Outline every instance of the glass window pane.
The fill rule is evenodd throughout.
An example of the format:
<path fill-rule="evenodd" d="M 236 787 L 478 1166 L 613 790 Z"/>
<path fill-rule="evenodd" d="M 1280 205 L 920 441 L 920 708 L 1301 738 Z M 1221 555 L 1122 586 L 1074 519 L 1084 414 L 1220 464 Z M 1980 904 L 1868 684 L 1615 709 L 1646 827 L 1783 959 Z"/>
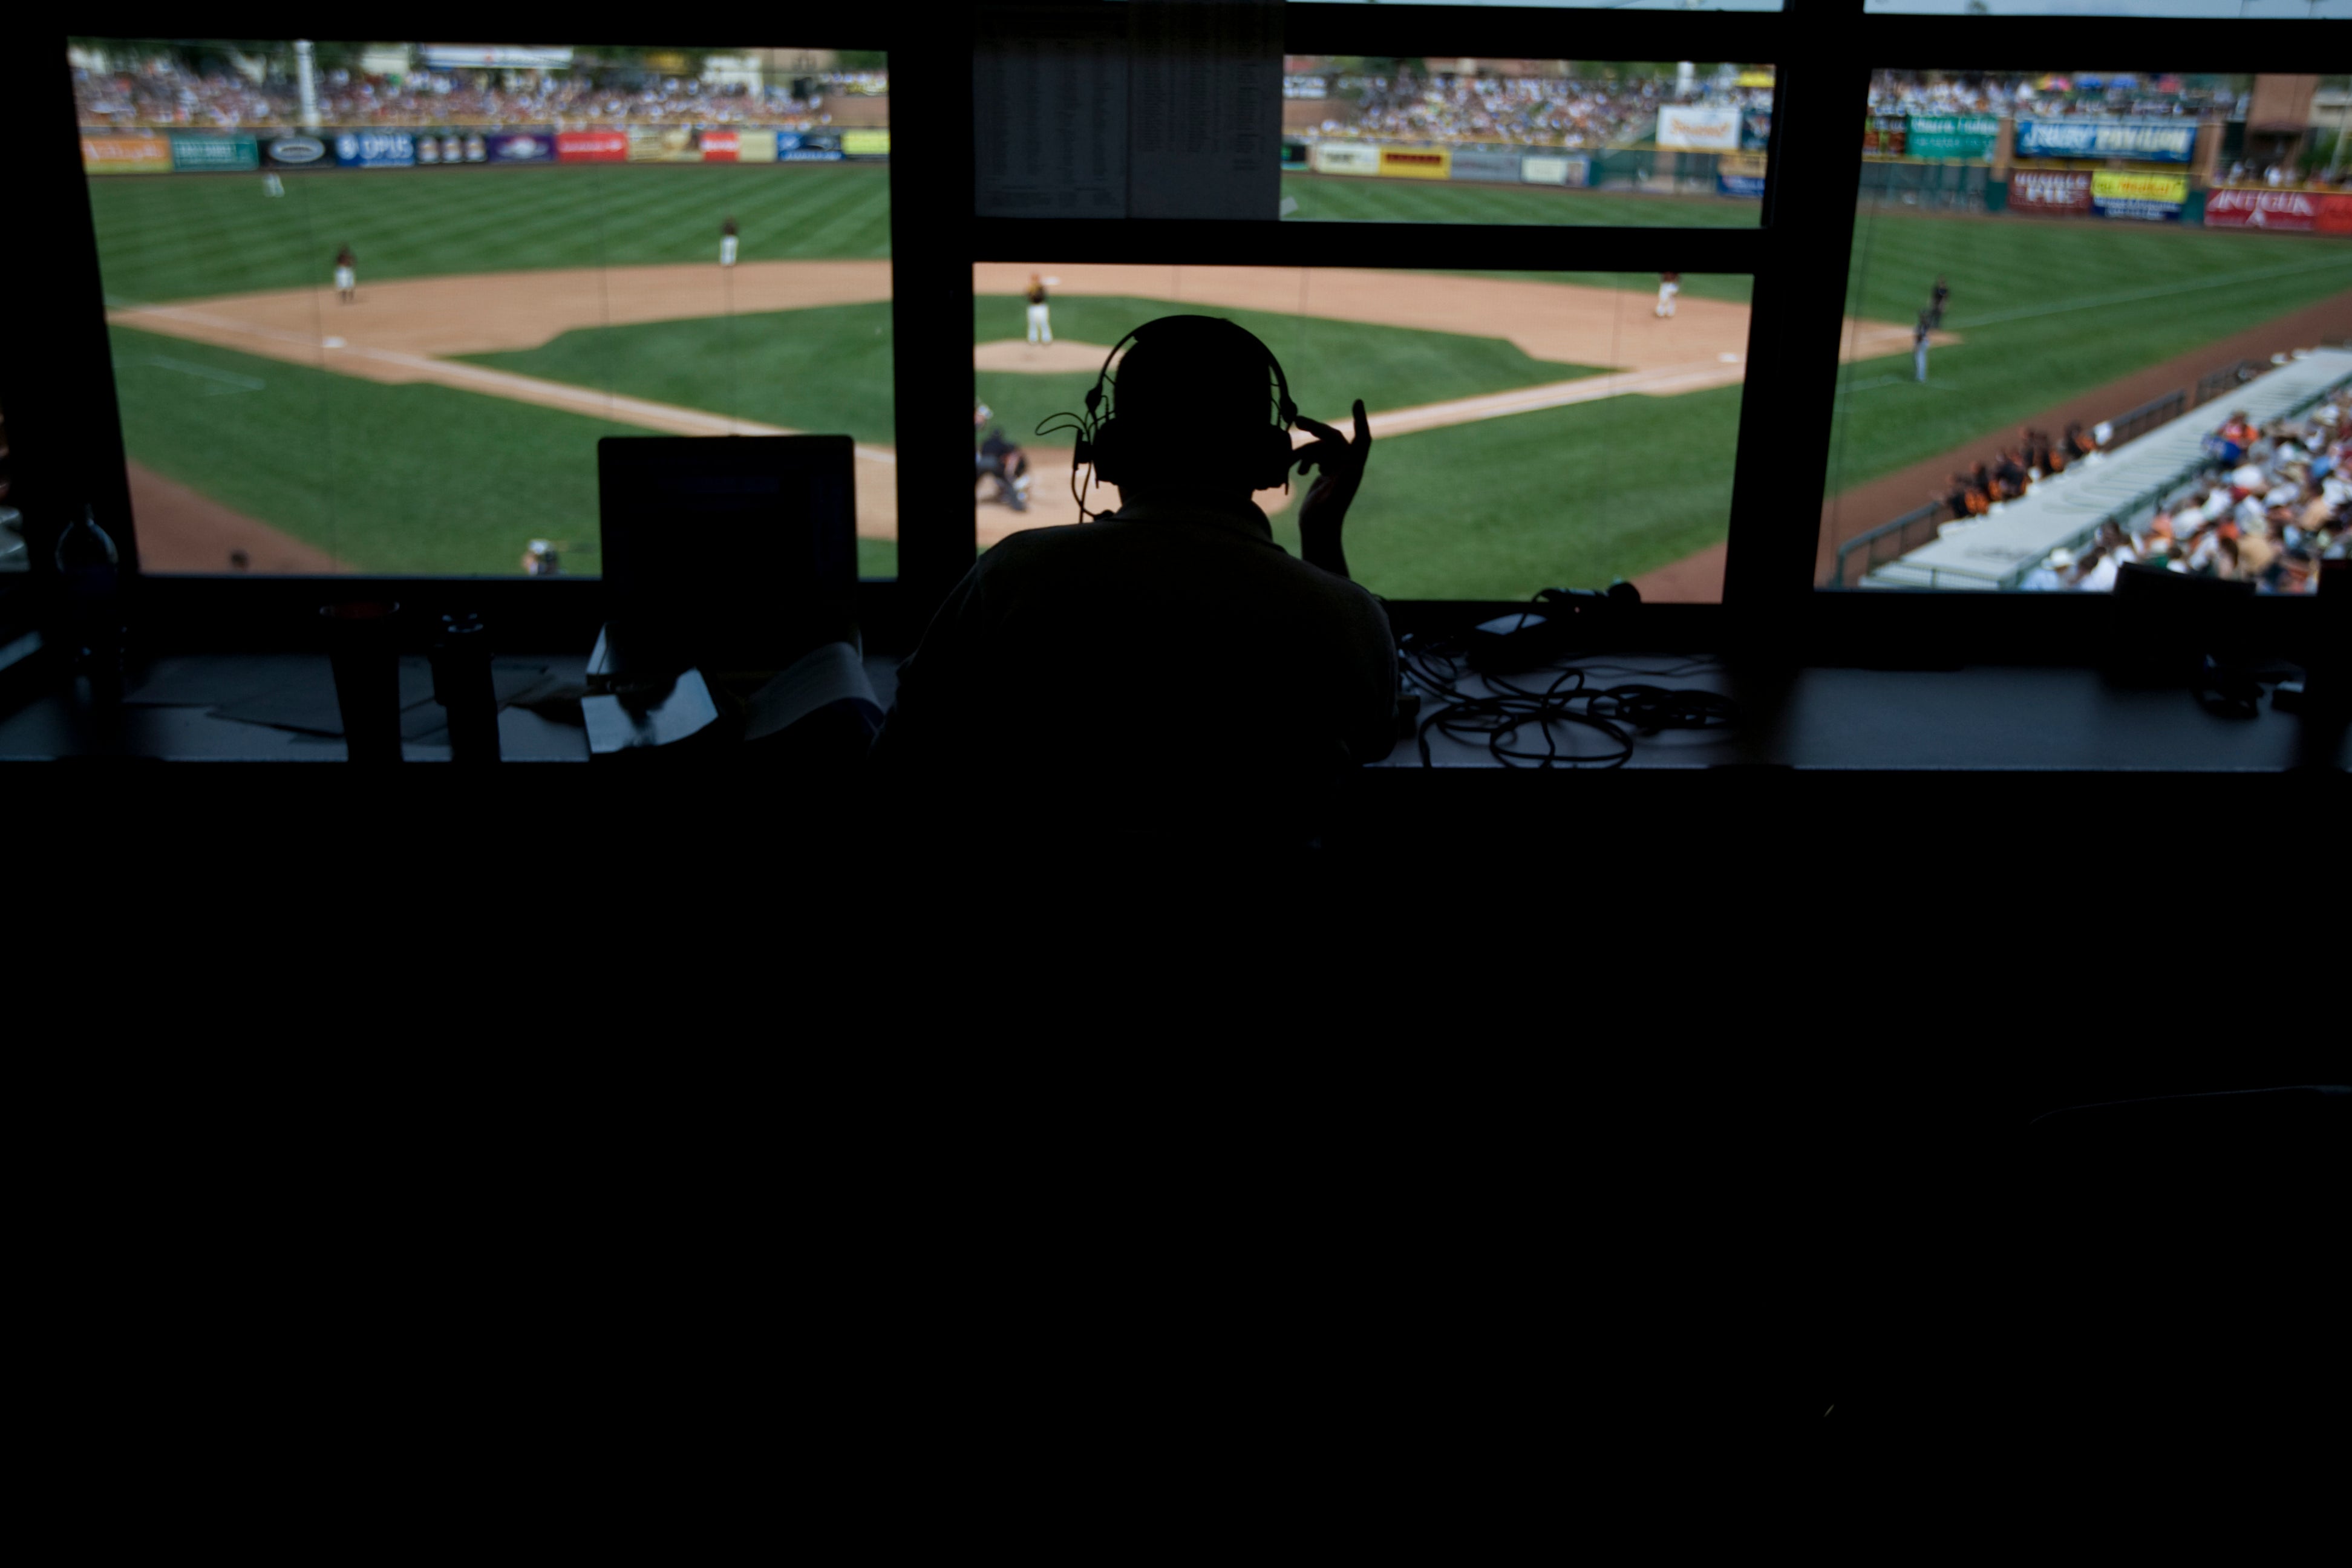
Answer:
<path fill-rule="evenodd" d="M 1759 222 L 1772 109 L 1774 70 L 1769 65 L 1290 55 L 1285 61 L 1280 216 L 1292 220 L 1750 226 Z"/>
<path fill-rule="evenodd" d="M 152 570 L 503 574 L 597 571 L 596 439 L 604 435 L 846 432 L 856 437 L 861 570 L 888 576 L 896 560 L 887 70 L 883 57 L 830 50 L 82 39 L 70 48 L 142 558 Z"/>
<path fill-rule="evenodd" d="M 2352 107 L 2346 78 L 2039 71 L 1881 73 L 1863 133 L 1863 195 L 1849 271 L 1849 308 L 1817 566 L 1824 587 L 2105 590 L 2128 563 L 2252 582 L 2263 591 L 2305 592 L 2319 558 L 2346 550 L 2351 493 L 2336 472 L 2352 413 L 2352 152 L 2343 132 Z"/>
<path fill-rule="evenodd" d="M 1161 315 L 1193 313 L 1229 317 L 1254 331 L 1280 360 L 1301 415 L 1344 429 L 1356 398 L 1365 402 L 1376 447 L 1345 529 L 1354 577 L 1388 598 L 1522 599 L 1547 586 L 1599 587 L 1623 576 L 1654 600 L 1719 601 L 1748 331 L 1749 280 L 1746 276 L 1638 275 L 1128 266 L 1039 262 L 974 267 L 976 445 L 984 442 L 976 474 L 976 520 L 983 546 L 1017 529 L 1078 521 L 1071 433 L 1053 428 L 1055 415 L 1081 410 L 1108 353 L 1132 329 Z M 1297 552 L 1297 484 L 1256 496 L 1284 546 Z M 1117 489 L 1097 486 L 1083 498 L 1089 511 L 1116 509 Z"/>

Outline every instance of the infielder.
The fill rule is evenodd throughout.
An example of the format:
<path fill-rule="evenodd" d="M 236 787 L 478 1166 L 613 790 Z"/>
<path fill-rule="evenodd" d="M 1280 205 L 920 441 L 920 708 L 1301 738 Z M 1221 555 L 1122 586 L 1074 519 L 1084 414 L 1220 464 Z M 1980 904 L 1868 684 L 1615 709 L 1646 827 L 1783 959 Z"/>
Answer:
<path fill-rule="evenodd" d="M 1933 328 L 1940 328 L 1947 306 L 1950 291 L 1945 276 L 1938 275 L 1931 292 L 1930 317 L 1929 324 Z"/>
<path fill-rule="evenodd" d="M 1927 381 L 1927 356 L 1930 331 L 1928 311 L 1923 310 L 1918 315 L 1914 334 L 1915 380 L 1920 384 Z"/>
<path fill-rule="evenodd" d="M 720 263 L 723 268 L 732 268 L 736 262 L 739 247 L 739 227 L 736 219 L 730 215 L 726 218 L 722 226 L 720 247 Z"/>
<path fill-rule="evenodd" d="M 334 282 L 341 302 L 348 304 L 356 301 L 356 258 L 352 248 L 347 242 L 337 252 L 334 266 Z"/>
<path fill-rule="evenodd" d="M 1032 345 L 1052 343 L 1045 281 L 1033 273 L 1027 293 L 1027 342 Z"/>
<path fill-rule="evenodd" d="M 1675 313 L 1675 298 L 1679 291 L 1679 272 L 1668 271 L 1661 275 L 1658 301 L 1654 313 L 1660 318 L 1672 318 Z"/>
<path fill-rule="evenodd" d="M 281 179 L 278 174 L 273 171 L 265 174 L 265 195 L 271 197 L 282 197 L 284 194 Z"/>

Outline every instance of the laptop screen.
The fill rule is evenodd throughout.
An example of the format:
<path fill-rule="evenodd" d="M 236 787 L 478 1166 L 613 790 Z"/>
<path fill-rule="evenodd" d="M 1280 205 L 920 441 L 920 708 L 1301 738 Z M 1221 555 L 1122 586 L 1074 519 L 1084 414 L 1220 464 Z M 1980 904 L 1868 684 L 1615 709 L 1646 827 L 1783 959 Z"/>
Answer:
<path fill-rule="evenodd" d="M 602 550 L 612 620 L 713 673 L 780 669 L 818 645 L 851 635 L 856 569 L 852 440 L 844 435 L 784 437 L 605 437 L 598 442 Z"/>

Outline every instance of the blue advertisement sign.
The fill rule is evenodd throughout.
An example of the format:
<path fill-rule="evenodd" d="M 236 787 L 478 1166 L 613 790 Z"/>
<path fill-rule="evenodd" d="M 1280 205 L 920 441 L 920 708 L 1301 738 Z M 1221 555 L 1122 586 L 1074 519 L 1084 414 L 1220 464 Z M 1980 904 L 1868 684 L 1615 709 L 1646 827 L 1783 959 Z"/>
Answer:
<path fill-rule="evenodd" d="M 488 161 L 493 163 L 553 163 L 556 159 L 556 143 L 551 131 L 527 129 L 522 131 L 493 132 L 485 139 Z"/>
<path fill-rule="evenodd" d="M 783 130 L 776 132 L 777 148 L 780 154 L 788 154 L 802 148 L 803 140 L 801 132 L 790 130 Z"/>
<path fill-rule="evenodd" d="M 1761 176 L 1717 173 L 1718 194 L 1724 196 L 1759 199 L 1765 195 L 1766 180 Z"/>
<path fill-rule="evenodd" d="M 336 163 L 342 167 L 375 168 L 413 166 L 417 162 L 415 136 L 407 131 L 368 130 L 338 132 L 333 142 Z"/>
<path fill-rule="evenodd" d="M 2190 163 L 2198 127 L 2193 120 L 2141 121 L 2086 119 L 2024 120 L 2016 121 L 2014 152 L 2020 157 L 2075 158 L 2118 158 L 2155 162 Z"/>

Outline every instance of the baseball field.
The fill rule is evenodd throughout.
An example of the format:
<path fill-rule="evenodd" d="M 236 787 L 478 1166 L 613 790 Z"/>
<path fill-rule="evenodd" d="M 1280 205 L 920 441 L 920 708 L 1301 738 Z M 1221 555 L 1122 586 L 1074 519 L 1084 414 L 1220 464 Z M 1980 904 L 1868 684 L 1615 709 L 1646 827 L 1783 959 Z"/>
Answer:
<path fill-rule="evenodd" d="M 242 547 L 256 569 L 511 574 L 532 538 L 555 541 L 569 570 L 595 570 L 595 441 L 604 435 L 845 428 L 859 440 L 860 569 L 871 576 L 896 571 L 887 165 L 833 165 L 422 169 L 289 174 L 272 197 L 259 174 L 91 179 L 89 184 L 143 554 L 152 570 L 218 571 Z M 333 254 L 347 243 L 358 258 L 358 302 L 341 305 L 329 283 Z M 716 264 L 720 223 L 737 219 L 744 263 L 726 273 Z"/>
<path fill-rule="evenodd" d="M 887 165 L 383 170 L 287 176 L 273 198 L 257 174 L 99 178 L 90 182 L 144 556 L 152 569 L 220 571 L 233 545 L 258 569 L 513 574 L 530 539 L 555 540 L 570 570 L 594 571 L 594 440 L 606 434 L 845 430 L 857 439 L 862 570 L 887 575 L 896 561 Z M 975 392 L 1030 448 L 1038 477 L 1028 514 L 977 505 L 983 544 L 1016 526 L 1070 521 L 1066 439 L 1033 436 L 1038 419 L 1078 405 L 1105 350 L 1133 324 L 1174 310 L 1233 314 L 1281 355 L 1305 413 L 1334 424 L 1362 396 L 1381 445 L 1349 527 L 1349 557 L 1364 581 L 1391 597 L 1508 597 L 1627 575 L 1657 597 L 1718 592 L 1748 326 L 1746 278 L 1686 276 L 1675 319 L 1658 319 L 1652 276 L 1108 267 L 1067 262 L 974 268 Z M 2352 303 L 2352 241 L 2158 224 L 1864 212 L 1853 258 L 1843 386 L 1832 418 L 1831 531 L 1847 534 L 1885 520 L 1877 488 L 1955 452 L 2331 302 Z M 1439 200 L 1497 222 L 1564 196 L 1638 204 L 1644 222 L 1753 221 L 1745 203 L 1323 179 L 1393 211 L 1297 215 L 1426 217 Z M 1911 381 L 1909 323 L 1938 272 L 1954 290 L 1925 385 Z M 1054 276 L 1052 353 L 1026 344 L 1021 295 L 1031 271 Z M 358 255 L 359 302 L 339 304 L 327 276 L 341 245 Z M 719 222 L 739 220 L 743 264 L 717 267 Z M 1262 497 L 1286 538 L 1294 497 Z"/>

